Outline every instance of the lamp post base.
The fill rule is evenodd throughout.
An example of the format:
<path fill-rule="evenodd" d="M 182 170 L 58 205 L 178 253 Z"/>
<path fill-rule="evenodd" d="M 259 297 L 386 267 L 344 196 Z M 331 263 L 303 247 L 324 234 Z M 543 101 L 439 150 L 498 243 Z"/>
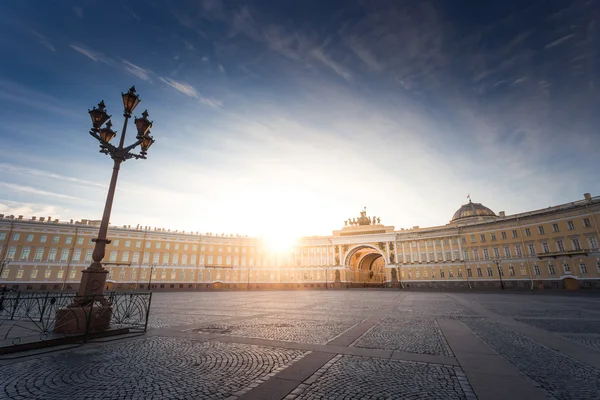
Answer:
<path fill-rule="evenodd" d="M 112 316 L 112 305 L 108 304 L 95 304 L 91 303 L 82 305 L 72 304 L 62 308 L 57 311 L 54 329 L 54 333 L 59 333 L 72 335 L 104 331 L 109 329 Z"/>
<path fill-rule="evenodd" d="M 102 268 L 96 269 L 89 268 L 82 271 L 82 277 L 79 288 L 77 293 L 78 297 L 88 298 L 93 296 L 95 300 L 101 300 L 104 290 L 104 286 L 106 282 L 108 271 Z"/>

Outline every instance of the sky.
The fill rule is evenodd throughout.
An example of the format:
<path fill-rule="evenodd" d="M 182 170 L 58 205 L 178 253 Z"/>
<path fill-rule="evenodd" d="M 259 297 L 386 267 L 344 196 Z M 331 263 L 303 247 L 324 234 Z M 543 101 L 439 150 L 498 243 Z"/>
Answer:
<path fill-rule="evenodd" d="M 600 101 L 600 5 L 594 1 L 515 1 L 289 0 L 273 1 L 195 0 L 63 1 L 5 0 L 0 3 L 0 213 L 66 219 L 101 219 L 113 161 L 99 152 L 97 141 L 88 134 L 91 124 L 87 111 L 103 99 L 118 131 L 123 125 L 121 94 L 134 84 L 142 101 L 133 115 L 149 110 L 155 141 L 146 160 L 129 160 L 122 164 L 110 224 L 140 225 L 190 231 L 288 237 L 327 235 L 364 209 L 396 229 L 445 225 L 468 196 L 497 212 L 516 213 L 577 200 L 586 192 L 599 195 Z M 126 143 L 133 141 L 131 124 Z"/>

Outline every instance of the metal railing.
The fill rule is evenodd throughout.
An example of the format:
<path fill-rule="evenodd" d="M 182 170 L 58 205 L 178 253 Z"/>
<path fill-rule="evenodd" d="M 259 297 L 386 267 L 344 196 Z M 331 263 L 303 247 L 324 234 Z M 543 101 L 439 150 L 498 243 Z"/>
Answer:
<path fill-rule="evenodd" d="M 127 293 L 109 292 L 103 295 L 85 299 L 73 293 L 44 293 L 0 292 L 0 348 L 69 337 L 78 336 L 85 342 L 89 333 L 94 332 L 90 322 L 92 318 L 100 318 L 104 316 L 110 318 L 110 330 L 127 328 L 129 331 L 146 332 L 149 317 L 152 292 Z M 59 328 L 68 323 L 76 328 L 68 332 Z"/>

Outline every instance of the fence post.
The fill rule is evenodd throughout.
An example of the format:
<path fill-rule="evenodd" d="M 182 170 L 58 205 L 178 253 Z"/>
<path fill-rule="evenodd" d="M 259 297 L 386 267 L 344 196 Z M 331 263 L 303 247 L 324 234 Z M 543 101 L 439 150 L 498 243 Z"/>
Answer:
<path fill-rule="evenodd" d="M 148 305 L 146 311 L 146 319 L 144 328 L 144 332 L 148 331 L 147 330 L 147 326 L 148 326 L 150 310 L 152 297 L 152 292 L 150 292 L 149 295 Z"/>
<path fill-rule="evenodd" d="M 40 316 L 40 321 L 38 322 L 42 323 L 43 322 L 43 318 L 47 304 L 49 293 L 50 292 L 47 292 L 45 297 L 44 300 L 41 311 Z"/>
<path fill-rule="evenodd" d="M 9 319 L 13 320 L 16 312 L 20 295 L 20 292 L 17 292 L 17 295 L 14 300 L 14 306 L 11 314 L 11 318 Z"/>
<path fill-rule="evenodd" d="M 95 295 L 92 295 L 91 298 L 89 313 L 86 317 L 86 324 L 84 334 L 84 338 L 83 342 L 87 344 L 87 337 L 90 326 L 91 321 L 93 312 L 94 302 Z M 85 313 L 85 301 L 81 306 L 83 309 L 84 315 Z"/>

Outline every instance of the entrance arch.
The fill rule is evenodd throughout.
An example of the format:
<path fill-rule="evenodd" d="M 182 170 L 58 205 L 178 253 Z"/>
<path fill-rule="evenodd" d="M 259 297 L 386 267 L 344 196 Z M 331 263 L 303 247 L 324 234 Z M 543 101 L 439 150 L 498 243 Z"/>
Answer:
<path fill-rule="evenodd" d="M 356 284 L 383 284 L 385 280 L 385 267 L 386 263 L 384 254 L 374 246 L 365 244 L 361 244 L 349 249 L 344 258 L 344 265 L 348 267 L 351 271 L 352 281 Z"/>

